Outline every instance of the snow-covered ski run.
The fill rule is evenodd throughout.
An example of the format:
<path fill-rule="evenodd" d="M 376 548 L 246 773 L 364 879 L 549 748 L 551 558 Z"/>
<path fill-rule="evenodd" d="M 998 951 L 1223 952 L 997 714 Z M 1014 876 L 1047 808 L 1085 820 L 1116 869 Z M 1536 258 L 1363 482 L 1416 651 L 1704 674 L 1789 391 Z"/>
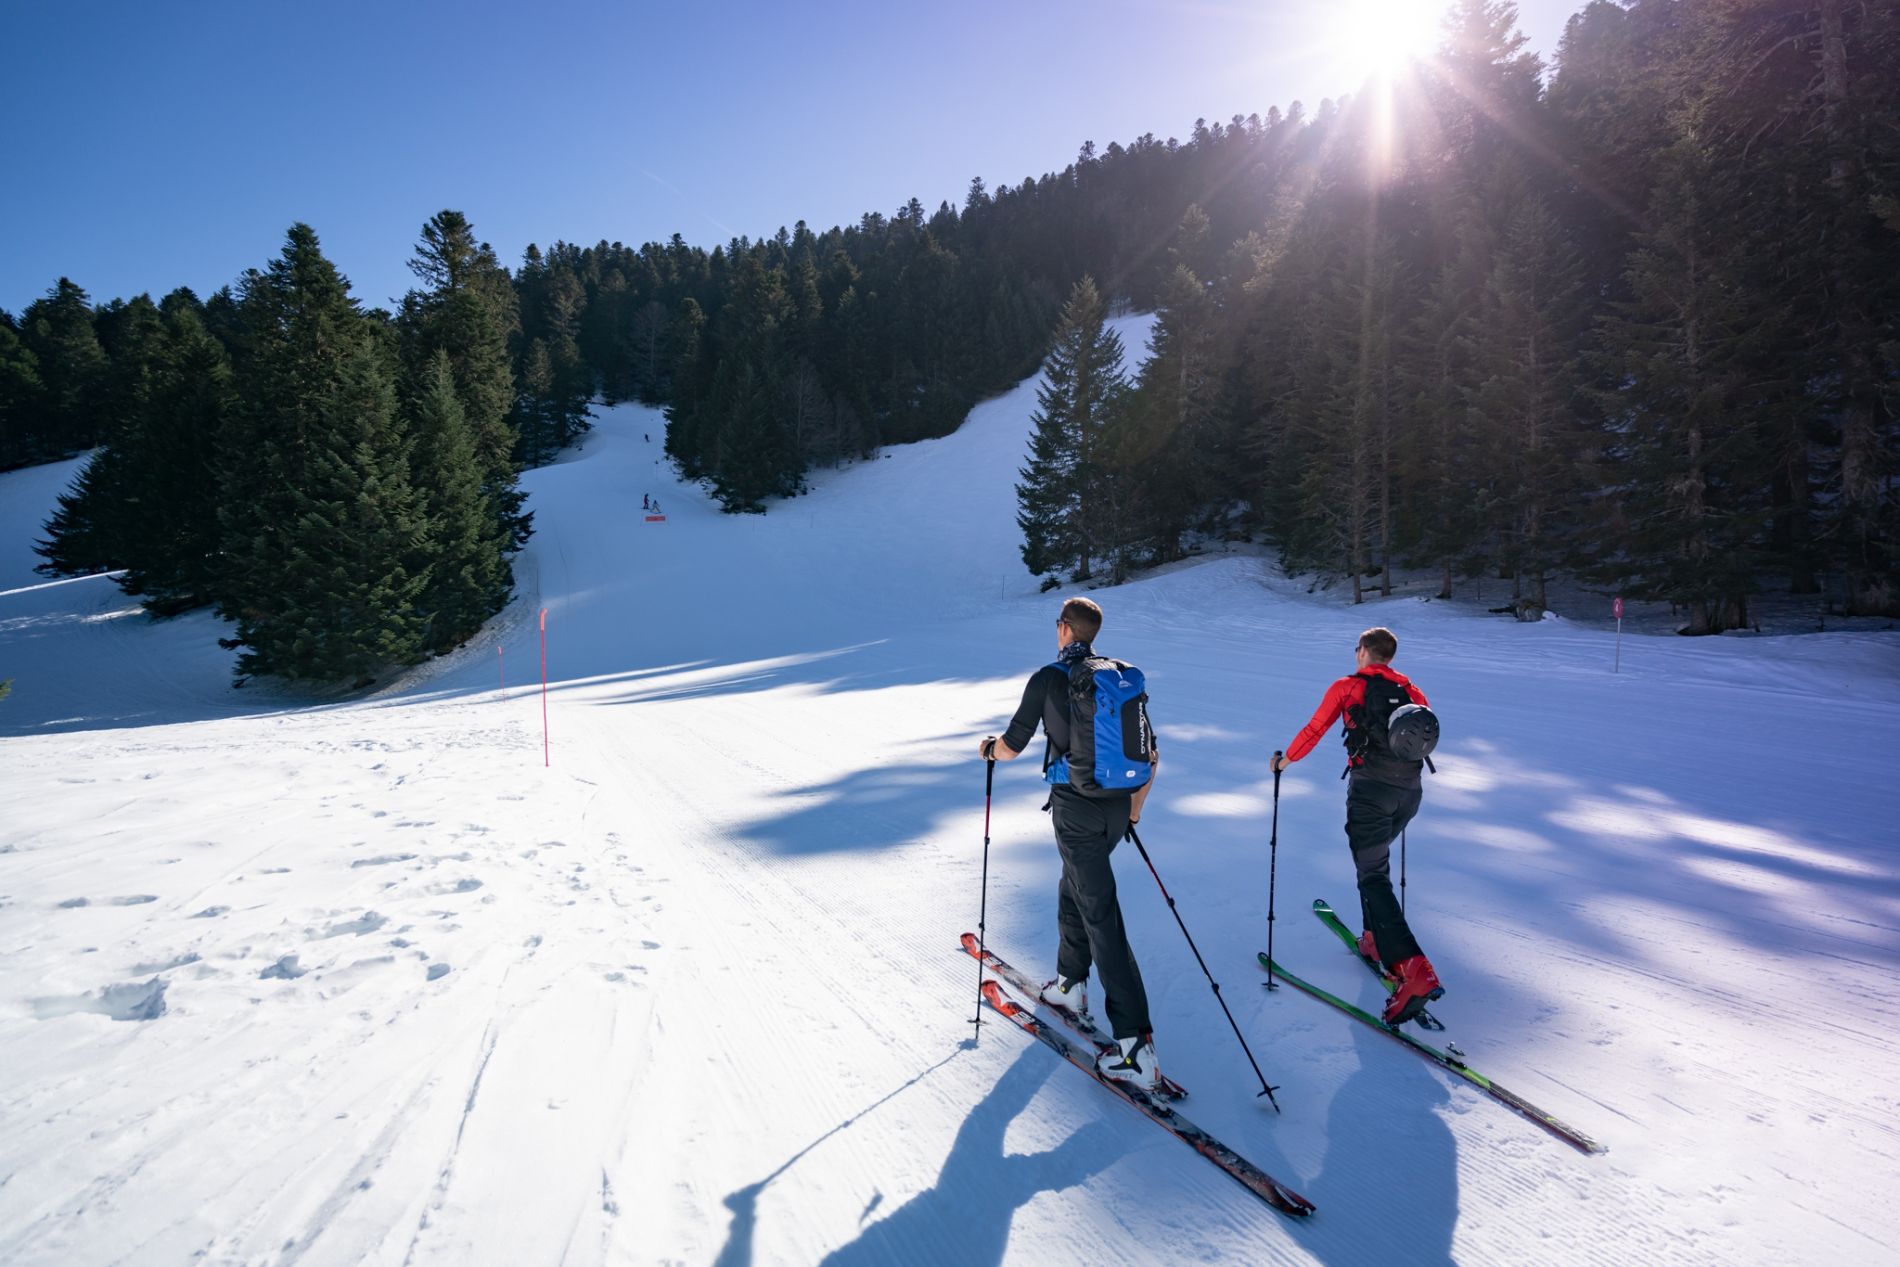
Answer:
<path fill-rule="evenodd" d="M 814 475 L 810 493 L 735 516 L 662 464 L 660 414 L 631 404 L 605 408 L 582 446 L 522 477 L 537 532 L 517 560 L 520 598 L 471 645 L 351 699 L 230 681 L 229 628 L 204 611 L 153 621 L 105 577 L 46 583 L 30 550 L 75 462 L 0 474 L 0 824 L 0 1261 L 14 1267 L 189 1263 L 478 1267 L 1155 1264 L 1752 1264 L 1893 1262 L 1900 1126 L 1890 1047 L 1899 1027 L 1900 823 L 1900 633 L 1624 638 L 1618 674 L 1608 622 L 1505 620 L 1424 588 L 1354 607 L 1249 547 L 1221 547 L 1093 595 L 1107 613 L 1100 647 L 1146 672 L 1163 763 L 1140 830 L 1285 1109 L 1269 1114 L 1167 906 L 1130 847 L 1117 850 L 1121 909 L 1149 991 L 1158 1048 L 1194 1119 L 1320 1208 L 1294 1222 L 999 1023 L 969 1049 L 976 966 L 950 949 L 980 915 L 984 772 L 974 741 L 1000 727 L 1047 656 L 1060 599 L 1022 569 L 1015 494 L 1039 381 L 979 405 L 956 433 Z M 1475 1060 L 1613 1148 L 1585 1157 L 1329 1008 L 1231 983 L 1264 939 L 1272 784 L 1268 768 L 1370 624 L 1390 625 L 1446 728 L 1410 838 L 1408 916 L 1449 990 L 1438 1016 L 1485 1042 Z M 989 944 L 1025 965 L 1054 950 L 1059 863 L 1034 759 L 997 767 L 986 920 Z M 1284 775 L 1277 842 L 1280 895 L 1352 892 L 1338 764 L 1314 757 Z M 1328 933 L 1283 920 L 1275 956 L 1374 998 Z M 548 610 L 550 767 L 543 767 L 537 612 Z M 1115 323 L 1138 363 L 1149 319 Z M 664 532 L 639 522 L 642 492 L 665 505 Z"/>

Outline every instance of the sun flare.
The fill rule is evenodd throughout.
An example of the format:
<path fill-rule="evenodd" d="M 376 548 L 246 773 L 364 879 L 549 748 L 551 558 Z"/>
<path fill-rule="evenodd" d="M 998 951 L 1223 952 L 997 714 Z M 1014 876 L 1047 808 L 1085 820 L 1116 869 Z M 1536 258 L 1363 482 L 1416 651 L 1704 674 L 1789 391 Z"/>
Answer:
<path fill-rule="evenodd" d="M 1343 8 L 1338 35 L 1348 50 L 1349 59 L 1366 75 L 1390 79 L 1412 63 L 1429 55 L 1435 47 L 1445 9 L 1445 0 L 1349 0 Z"/>

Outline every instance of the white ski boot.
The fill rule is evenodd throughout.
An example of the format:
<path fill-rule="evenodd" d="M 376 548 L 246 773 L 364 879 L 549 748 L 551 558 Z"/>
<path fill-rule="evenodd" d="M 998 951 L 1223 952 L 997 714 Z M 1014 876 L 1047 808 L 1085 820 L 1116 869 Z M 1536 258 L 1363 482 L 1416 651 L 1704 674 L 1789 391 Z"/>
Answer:
<path fill-rule="evenodd" d="M 1052 1007 L 1068 1011 L 1082 1017 L 1088 1017 L 1087 979 L 1071 981 L 1059 976 L 1043 984 L 1038 993 L 1038 1000 Z"/>
<path fill-rule="evenodd" d="M 1135 1084 L 1151 1094 L 1165 1094 L 1166 1086 L 1162 1081 L 1151 1033 L 1118 1039 L 1118 1050 L 1103 1052 L 1096 1061 L 1096 1071 L 1106 1077 Z"/>

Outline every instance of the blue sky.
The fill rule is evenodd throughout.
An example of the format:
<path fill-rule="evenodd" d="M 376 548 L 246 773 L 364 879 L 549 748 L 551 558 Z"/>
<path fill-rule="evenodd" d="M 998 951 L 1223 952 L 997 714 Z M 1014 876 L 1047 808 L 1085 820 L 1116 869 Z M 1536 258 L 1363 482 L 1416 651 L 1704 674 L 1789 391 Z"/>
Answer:
<path fill-rule="evenodd" d="M 959 202 L 971 176 L 1010 184 L 1066 166 L 1081 143 L 1188 135 L 1197 116 L 1216 120 L 1354 90 L 1364 76 L 1338 0 L 965 3 L 550 3 L 515 6 L 469 1 L 104 3 L 62 0 L 0 5 L 0 87 L 7 193 L 0 201 L 0 306 L 17 312 L 64 273 L 102 300 L 188 285 L 206 294 L 275 255 L 291 222 L 308 220 L 366 303 L 387 304 L 411 284 L 406 262 L 425 219 L 445 206 L 462 210 L 511 267 L 528 243 L 660 240 L 674 232 L 705 246 L 806 220 L 818 229 L 918 199 Z M 1521 28 L 1548 54 L 1580 0 L 1520 0 Z"/>

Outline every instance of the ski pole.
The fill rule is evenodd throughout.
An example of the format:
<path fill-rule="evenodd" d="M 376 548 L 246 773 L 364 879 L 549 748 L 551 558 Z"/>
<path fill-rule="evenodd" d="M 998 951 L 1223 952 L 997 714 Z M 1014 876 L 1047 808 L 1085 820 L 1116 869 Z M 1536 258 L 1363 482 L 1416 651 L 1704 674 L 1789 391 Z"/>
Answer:
<path fill-rule="evenodd" d="M 1405 913 L 1406 882 L 1406 832 L 1402 827 L 1401 836 L 1401 874 L 1400 889 L 1401 911 L 1402 917 Z"/>
<path fill-rule="evenodd" d="M 1280 762 L 1283 752 L 1276 749 L 1273 762 L 1273 785 L 1272 826 L 1270 836 L 1270 865 L 1268 959 L 1268 972 L 1267 989 L 1272 990 L 1279 988 L 1273 977 L 1273 945 L 1275 918 L 1275 897 L 1277 885 L 1277 815 L 1280 792 L 1281 771 Z"/>
<path fill-rule="evenodd" d="M 1132 822 L 1128 829 L 1128 839 L 1133 841 L 1154 878 L 1204 973 L 1207 977 L 1217 999 L 1263 1088 L 1260 1094 L 1266 1096 L 1278 1112 L 1279 1107 L 1273 1093 L 1277 1088 L 1268 1084 L 1230 1011 L 1221 996 L 1219 983 L 1214 980 L 1177 909 L 1175 901 L 1165 888 Z"/>
<path fill-rule="evenodd" d="M 982 1023 L 982 993 L 984 954 L 986 947 L 987 864 L 990 841 L 991 805 L 995 760 L 991 746 L 986 762 L 985 812 L 981 892 L 979 920 L 979 953 L 977 967 L 977 992 L 975 1010 L 973 1017 L 973 1044 L 980 1043 L 980 1027 Z"/>

